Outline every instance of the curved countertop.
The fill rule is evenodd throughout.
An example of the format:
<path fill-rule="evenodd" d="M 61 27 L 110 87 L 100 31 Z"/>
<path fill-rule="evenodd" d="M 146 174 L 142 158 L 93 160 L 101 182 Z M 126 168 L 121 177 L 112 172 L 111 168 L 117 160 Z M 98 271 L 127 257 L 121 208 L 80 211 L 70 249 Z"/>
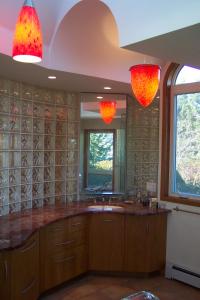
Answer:
<path fill-rule="evenodd" d="M 116 213 L 128 215 L 133 215 L 142 216 L 169 213 L 170 210 L 159 208 L 158 209 L 154 208 L 144 207 L 140 204 L 125 204 L 124 202 L 120 202 L 112 203 L 113 208 L 110 207 L 108 203 L 99 203 L 100 206 L 94 207 L 94 202 L 84 201 L 76 202 L 71 203 L 58 205 L 47 206 L 47 207 L 30 209 L 22 212 L 10 214 L 10 215 L 0 217 L 0 250 L 11 250 L 20 246 L 34 233 L 41 228 L 49 224 L 62 219 L 74 216 L 89 214 L 100 213 Z M 113 207 L 116 205 L 118 208 Z M 93 206 L 91 208 L 88 206 Z"/>

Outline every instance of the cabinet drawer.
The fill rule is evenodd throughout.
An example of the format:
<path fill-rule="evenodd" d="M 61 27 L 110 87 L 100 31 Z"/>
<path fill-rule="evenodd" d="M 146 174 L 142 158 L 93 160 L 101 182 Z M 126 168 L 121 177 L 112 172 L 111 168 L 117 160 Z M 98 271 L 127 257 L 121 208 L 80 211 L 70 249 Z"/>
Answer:
<path fill-rule="evenodd" d="M 85 216 L 76 216 L 68 219 L 69 223 L 68 222 L 69 229 L 69 233 L 78 232 L 76 231 L 84 230 L 86 229 L 88 221 L 87 222 L 87 217 Z"/>

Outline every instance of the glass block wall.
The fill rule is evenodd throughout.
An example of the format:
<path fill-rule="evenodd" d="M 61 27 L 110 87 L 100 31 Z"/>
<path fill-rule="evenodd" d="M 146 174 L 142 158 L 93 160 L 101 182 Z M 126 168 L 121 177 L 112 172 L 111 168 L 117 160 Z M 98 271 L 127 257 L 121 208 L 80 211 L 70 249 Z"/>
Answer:
<path fill-rule="evenodd" d="M 127 190 L 131 193 L 137 193 L 137 191 L 146 192 L 146 188 L 147 182 L 155 182 L 157 186 L 158 176 L 159 150 L 159 100 L 155 99 L 151 105 L 147 108 L 143 108 L 134 98 L 128 97 L 127 112 Z"/>
<path fill-rule="evenodd" d="M 35 87 L 4 79 L 0 79 L 0 215 L 3 215 L 31 208 L 40 207 L 50 204 L 75 200 L 77 199 L 77 187 L 79 151 L 79 124 L 80 116 L 78 95 L 61 91 L 57 91 Z"/>

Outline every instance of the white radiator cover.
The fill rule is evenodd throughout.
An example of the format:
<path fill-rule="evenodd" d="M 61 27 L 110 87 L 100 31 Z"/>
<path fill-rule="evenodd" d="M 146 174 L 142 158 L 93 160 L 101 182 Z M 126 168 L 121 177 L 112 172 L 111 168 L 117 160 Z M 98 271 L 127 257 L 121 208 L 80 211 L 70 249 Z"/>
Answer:
<path fill-rule="evenodd" d="M 195 273 L 192 271 L 173 264 L 171 263 L 167 263 L 166 266 L 165 274 L 166 278 L 171 279 L 175 279 L 193 286 L 197 288 L 200 288 L 200 274 Z"/>

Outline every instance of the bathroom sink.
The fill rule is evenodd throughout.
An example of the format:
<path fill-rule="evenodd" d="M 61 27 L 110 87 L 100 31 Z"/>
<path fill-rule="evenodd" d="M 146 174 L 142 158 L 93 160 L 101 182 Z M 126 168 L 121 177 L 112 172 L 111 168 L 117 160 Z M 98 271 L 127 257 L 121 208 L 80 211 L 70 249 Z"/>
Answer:
<path fill-rule="evenodd" d="M 89 209 L 96 210 L 105 210 L 110 211 L 114 209 L 122 209 L 123 207 L 115 205 L 92 205 L 88 206 Z"/>

